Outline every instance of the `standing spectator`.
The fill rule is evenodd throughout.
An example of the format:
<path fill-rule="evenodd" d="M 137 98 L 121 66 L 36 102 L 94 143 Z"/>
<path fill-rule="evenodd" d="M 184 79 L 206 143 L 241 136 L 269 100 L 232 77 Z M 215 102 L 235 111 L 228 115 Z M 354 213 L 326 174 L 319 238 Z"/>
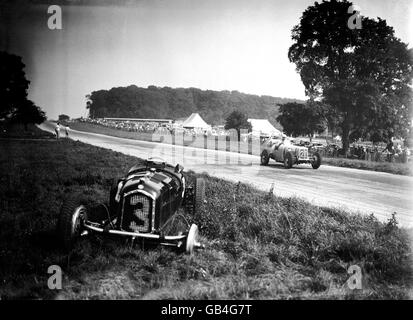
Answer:
<path fill-rule="evenodd" d="M 394 151 L 394 144 L 391 138 L 390 140 L 386 147 L 382 152 L 387 151 L 387 161 L 389 162 L 393 162 Z"/>
<path fill-rule="evenodd" d="M 373 151 L 373 157 L 372 161 L 378 162 L 380 161 L 380 157 L 379 148 L 377 144 L 376 143 L 373 147 L 372 153 Z"/>
<path fill-rule="evenodd" d="M 60 124 L 58 121 L 55 128 L 56 139 L 59 139 L 60 137 L 60 128 L 61 130 L 60 125 Z"/>
<path fill-rule="evenodd" d="M 403 162 L 402 156 L 403 152 L 402 147 L 400 143 L 398 143 L 396 147 L 395 152 L 397 158 L 397 162 Z"/>
<path fill-rule="evenodd" d="M 405 145 L 403 152 L 404 159 L 404 163 L 408 163 L 410 155 L 411 155 L 410 149 L 406 146 Z"/>

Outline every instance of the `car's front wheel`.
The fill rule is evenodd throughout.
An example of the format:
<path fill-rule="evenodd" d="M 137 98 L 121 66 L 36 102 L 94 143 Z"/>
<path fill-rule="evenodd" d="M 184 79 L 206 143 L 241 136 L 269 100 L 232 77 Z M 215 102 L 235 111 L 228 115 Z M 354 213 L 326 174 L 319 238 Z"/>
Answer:
<path fill-rule="evenodd" d="M 193 224 L 192 224 L 188 232 L 185 244 L 185 249 L 186 253 L 191 254 L 194 252 L 195 248 L 199 247 L 201 246 L 198 240 L 199 236 L 199 233 L 197 225 Z"/>
<path fill-rule="evenodd" d="M 318 169 L 321 165 L 321 155 L 317 152 L 315 153 L 314 153 L 312 162 L 311 163 L 313 169 Z"/>
<path fill-rule="evenodd" d="M 67 199 L 64 203 L 61 210 L 58 222 L 57 229 L 58 235 L 66 249 L 70 249 L 73 245 L 75 241 L 79 238 L 81 234 L 84 229 L 84 224 L 87 220 L 88 210 L 86 206 L 81 203 L 77 200 L 71 199 Z"/>
<path fill-rule="evenodd" d="M 284 166 L 286 169 L 290 169 L 292 167 L 293 163 L 292 156 L 290 152 L 287 152 L 284 157 Z"/>
<path fill-rule="evenodd" d="M 269 156 L 267 151 L 265 149 L 261 154 L 261 165 L 265 165 L 264 166 L 268 165 L 269 161 Z"/>

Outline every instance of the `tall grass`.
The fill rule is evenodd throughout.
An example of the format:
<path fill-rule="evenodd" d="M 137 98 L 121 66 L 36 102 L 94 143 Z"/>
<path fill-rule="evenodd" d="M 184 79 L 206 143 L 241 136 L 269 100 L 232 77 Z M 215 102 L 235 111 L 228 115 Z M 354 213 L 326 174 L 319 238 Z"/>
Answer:
<path fill-rule="evenodd" d="M 130 244 L 120 240 L 94 236 L 82 239 L 70 253 L 64 252 L 55 238 L 55 225 L 62 202 L 67 195 L 78 194 L 89 203 L 106 202 L 112 178 L 124 174 L 131 165 L 141 161 L 133 157 L 68 140 L 52 141 L 0 141 L 0 148 L 7 151 L 0 154 L 0 198 L 1 202 L 0 227 L 0 293 L 1 299 L 26 298 L 110 299 L 126 298 L 155 299 L 324 299 L 329 298 L 354 299 L 408 298 L 412 277 L 410 266 L 411 253 L 407 230 L 399 228 L 395 219 L 383 224 L 372 216 L 351 215 L 339 210 L 318 207 L 296 198 L 281 198 L 255 189 L 249 185 L 232 183 L 205 175 L 188 174 L 189 183 L 201 175 L 206 181 L 206 204 L 193 216 L 184 213 L 189 220 L 199 225 L 206 249 L 189 256 L 169 249 Z M 64 272 L 63 289 L 57 292 L 47 289 L 47 267 L 53 264 L 61 266 Z M 353 291 L 345 284 L 350 275 L 346 272 L 350 265 L 360 265 L 363 275 L 363 289 Z"/>

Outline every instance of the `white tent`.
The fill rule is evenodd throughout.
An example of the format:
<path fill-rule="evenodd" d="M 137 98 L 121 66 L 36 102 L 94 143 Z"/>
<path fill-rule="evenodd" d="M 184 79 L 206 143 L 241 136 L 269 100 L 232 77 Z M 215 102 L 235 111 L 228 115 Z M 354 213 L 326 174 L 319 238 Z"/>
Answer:
<path fill-rule="evenodd" d="M 195 128 L 206 129 L 210 129 L 210 125 L 207 124 L 201 117 L 198 113 L 193 113 L 183 122 L 182 126 L 185 128 Z"/>
<path fill-rule="evenodd" d="M 252 134 L 257 136 L 264 135 L 282 135 L 282 132 L 274 127 L 267 119 L 248 119 L 248 122 L 250 122 L 252 127 Z"/>

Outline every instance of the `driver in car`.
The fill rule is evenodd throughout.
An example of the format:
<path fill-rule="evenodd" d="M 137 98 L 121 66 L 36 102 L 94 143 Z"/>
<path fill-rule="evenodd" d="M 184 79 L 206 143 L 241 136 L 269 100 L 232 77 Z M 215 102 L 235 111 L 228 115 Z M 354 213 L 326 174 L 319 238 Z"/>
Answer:
<path fill-rule="evenodd" d="M 277 150 L 282 144 L 286 143 L 286 137 L 284 136 L 280 137 L 282 138 L 278 137 L 276 138 L 276 142 L 274 143 L 275 145 L 275 149 L 273 150 Z"/>

